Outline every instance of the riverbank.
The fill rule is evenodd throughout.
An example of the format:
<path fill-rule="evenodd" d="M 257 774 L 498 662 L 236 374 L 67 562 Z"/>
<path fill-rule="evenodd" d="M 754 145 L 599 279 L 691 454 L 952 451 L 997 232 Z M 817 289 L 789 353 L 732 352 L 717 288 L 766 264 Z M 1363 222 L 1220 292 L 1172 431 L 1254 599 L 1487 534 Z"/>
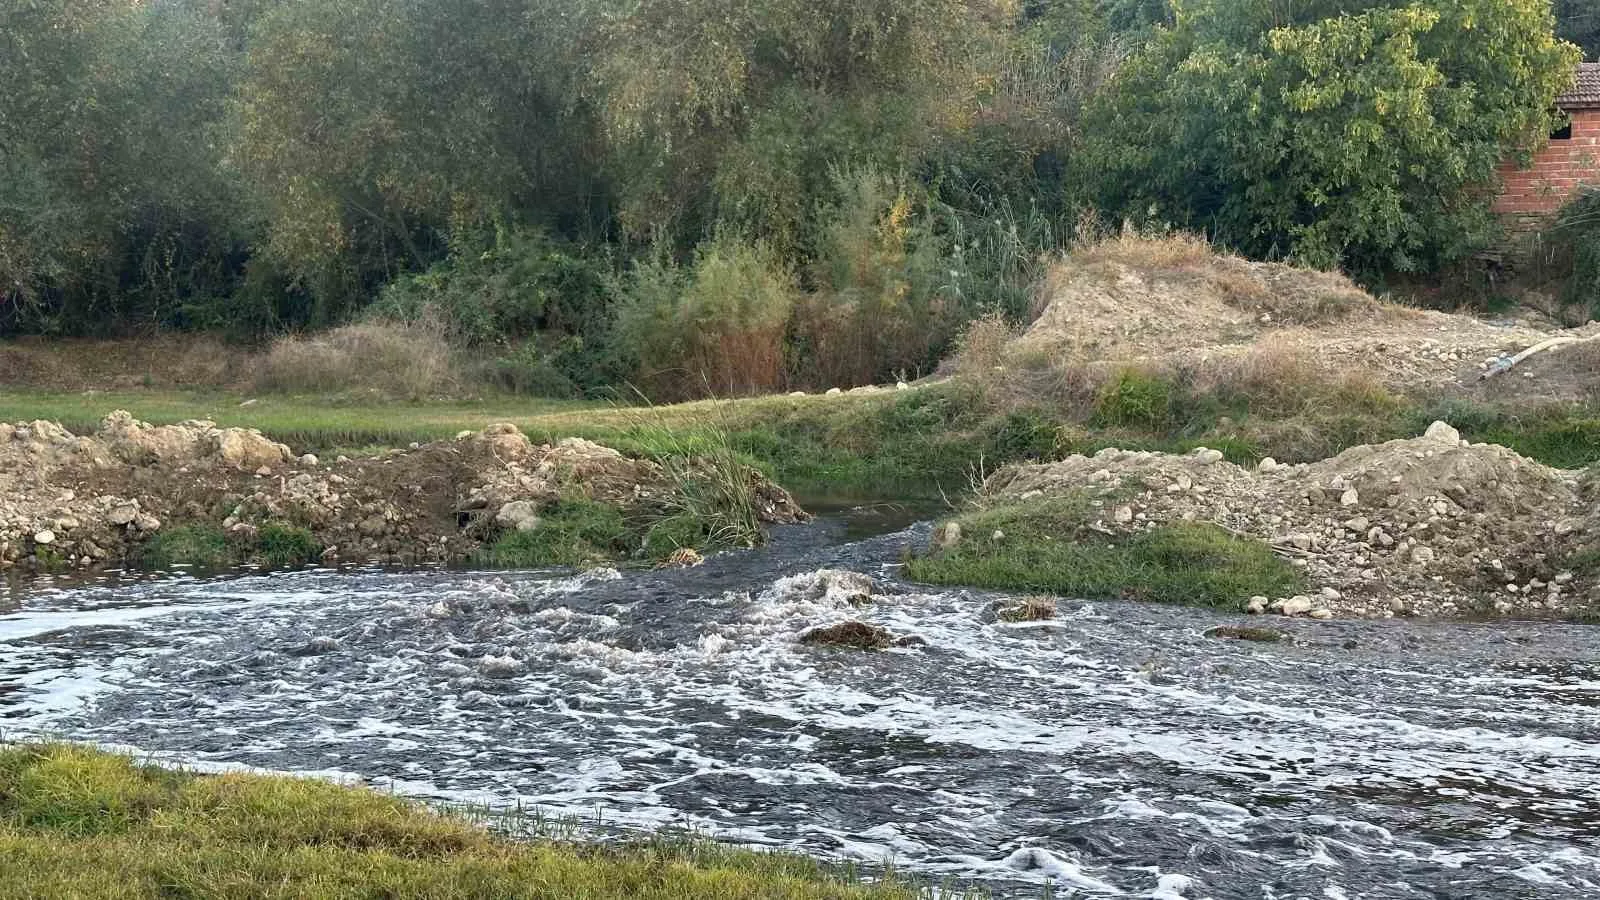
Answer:
<path fill-rule="evenodd" d="M 0 749 L 0 896 L 134 898 L 179 896 L 274 898 L 322 897 L 649 898 L 660 900 L 743 897 L 910 900 L 922 893 L 895 878 L 875 885 L 848 882 L 821 864 L 800 856 L 747 852 L 708 842 L 657 840 L 614 845 L 504 840 L 469 821 L 365 789 L 306 779 L 243 774 L 199 775 L 137 763 L 126 757 L 70 745 L 19 745 Z"/>

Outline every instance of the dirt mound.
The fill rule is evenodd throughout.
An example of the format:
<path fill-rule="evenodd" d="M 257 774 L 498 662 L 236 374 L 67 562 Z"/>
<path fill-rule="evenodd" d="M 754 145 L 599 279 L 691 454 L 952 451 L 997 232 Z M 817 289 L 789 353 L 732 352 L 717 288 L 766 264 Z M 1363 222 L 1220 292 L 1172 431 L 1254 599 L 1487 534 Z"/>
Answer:
<path fill-rule="evenodd" d="M 1489 322 L 1468 316 L 1420 310 L 1375 299 L 1341 275 L 1218 255 L 1196 241 L 1176 238 L 1157 240 L 1126 237 L 1077 252 L 1052 268 L 1042 286 L 1040 316 L 1011 348 L 1015 358 L 1046 358 L 1063 363 L 1196 367 L 1236 359 L 1270 347 L 1272 352 L 1297 354 L 1329 374 L 1368 373 L 1396 391 L 1512 400 L 1547 394 L 1560 400 L 1600 388 L 1600 374 L 1573 386 L 1531 368 L 1484 380 L 1492 360 L 1504 358 L 1549 337 L 1557 328 L 1548 321 Z M 1600 324 L 1566 332 L 1575 335 L 1600 334 Z"/>
<path fill-rule="evenodd" d="M 1303 569 L 1319 594 L 1277 599 L 1276 608 L 1288 613 L 1350 616 L 1572 613 L 1591 609 L 1600 599 L 1592 579 L 1577 577 L 1567 566 L 1577 551 L 1600 535 L 1600 521 L 1580 494 L 1580 474 L 1547 468 L 1500 446 L 1465 443 L 1450 426 L 1436 422 L 1424 437 L 1355 447 L 1331 459 L 1287 467 L 1266 459 L 1256 471 L 1225 463 L 1217 451 L 1201 449 L 1185 456 L 1111 449 L 1050 464 L 1015 467 L 993 475 L 983 488 L 984 503 L 1028 502 L 1044 496 L 1083 495 L 1100 511 L 1096 527 L 1111 533 L 1129 533 L 1180 520 L 1206 521 L 1268 542 Z"/>
<path fill-rule="evenodd" d="M 93 435 L 78 436 L 51 422 L 0 424 L 0 567 L 86 567 L 135 560 L 142 545 L 161 530 L 189 523 L 219 527 L 230 537 L 252 536 L 265 524 L 286 524 L 310 530 L 326 559 L 402 563 L 462 561 L 508 529 L 537 529 L 541 510 L 562 499 L 576 498 L 645 513 L 667 507 L 678 488 L 657 463 L 626 457 L 612 448 L 577 439 L 536 445 L 512 425 L 502 425 L 374 458 L 323 463 L 311 455 L 295 458 L 287 447 L 251 430 L 218 427 L 203 420 L 156 428 L 119 411 L 107 416 Z M 786 492 L 751 471 L 761 517 L 768 522 L 794 522 L 805 515 Z"/>

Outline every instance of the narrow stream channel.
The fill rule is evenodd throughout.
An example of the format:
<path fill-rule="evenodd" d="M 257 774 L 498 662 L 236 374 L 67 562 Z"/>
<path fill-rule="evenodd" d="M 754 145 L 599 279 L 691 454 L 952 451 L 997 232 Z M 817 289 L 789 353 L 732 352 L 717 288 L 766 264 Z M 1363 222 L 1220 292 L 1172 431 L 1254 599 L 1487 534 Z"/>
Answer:
<path fill-rule="evenodd" d="M 770 550 L 719 555 L 694 570 L 589 573 L 321 572 L 15 586 L 0 598 L 0 727 L 7 738 L 44 735 L 137 748 L 181 761 L 353 776 L 418 797 L 539 806 L 551 812 L 631 826 L 689 825 L 733 841 L 897 866 L 933 878 L 977 879 L 999 896 L 1037 897 L 1046 882 L 1061 896 L 1192 898 L 1583 898 L 1600 897 L 1600 629 L 1548 624 L 1279 623 L 1295 640 L 1266 645 L 1205 638 L 1204 629 L 1239 617 L 1134 603 L 1066 603 L 1055 622 L 998 625 L 983 615 L 992 595 L 918 588 L 895 579 L 902 546 L 925 538 L 926 526 L 863 538 L 900 523 L 856 513 L 782 531 Z M 799 630 L 855 615 L 927 644 L 876 653 L 797 646 Z M 885 581 L 887 597 L 861 611 L 817 597 L 815 572 L 828 567 L 867 572 Z"/>

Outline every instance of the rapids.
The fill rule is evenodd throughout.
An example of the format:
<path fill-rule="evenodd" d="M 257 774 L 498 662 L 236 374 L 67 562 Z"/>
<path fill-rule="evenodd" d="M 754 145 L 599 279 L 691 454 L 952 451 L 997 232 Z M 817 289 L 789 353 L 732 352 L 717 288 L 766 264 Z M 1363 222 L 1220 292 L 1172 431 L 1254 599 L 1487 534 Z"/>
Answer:
<path fill-rule="evenodd" d="M 925 539 L 926 526 L 863 538 L 856 517 L 834 516 L 780 531 L 771 550 L 716 555 L 698 569 L 570 574 L 361 570 L 25 583 L 0 596 L 0 730 L 4 737 L 50 736 L 134 749 L 176 762 L 356 778 L 420 798 L 525 806 L 622 827 L 688 826 L 730 841 L 871 864 L 885 861 L 933 880 L 977 881 L 999 896 L 1115 896 L 1161 898 L 1591 898 L 1600 895 L 1600 630 L 1549 623 L 1271 622 L 1294 641 L 1265 645 L 1204 637 L 1205 629 L 1244 617 L 1132 603 L 1065 603 L 1054 622 L 1004 624 L 985 614 L 995 595 L 923 588 L 896 580 L 900 548 Z M 795 635 L 806 627 L 854 616 L 927 643 L 875 653 L 797 645 Z M 881 597 L 860 610 L 817 590 L 818 569 L 863 571 L 881 580 Z"/>

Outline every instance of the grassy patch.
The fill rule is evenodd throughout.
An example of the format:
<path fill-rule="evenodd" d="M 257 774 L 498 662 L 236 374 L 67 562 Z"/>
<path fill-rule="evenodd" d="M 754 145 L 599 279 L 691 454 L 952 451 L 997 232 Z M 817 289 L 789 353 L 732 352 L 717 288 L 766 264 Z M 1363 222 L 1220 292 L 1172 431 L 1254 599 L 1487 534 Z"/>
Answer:
<path fill-rule="evenodd" d="M 142 568 L 159 570 L 181 566 L 202 570 L 214 570 L 252 562 L 283 568 L 307 565 L 319 561 L 323 548 L 308 529 L 277 522 L 262 525 L 253 538 L 231 538 L 219 527 L 207 524 L 194 524 L 169 527 L 157 533 L 141 549 L 137 562 Z"/>
<path fill-rule="evenodd" d="M 965 537 L 956 547 L 907 561 L 906 572 L 911 579 L 923 582 L 1054 594 L 1073 597 L 1133 599 L 1240 609 L 1248 596 L 1286 596 L 1302 587 L 1298 573 L 1263 543 L 1238 537 L 1209 524 L 1177 523 L 1142 532 L 1112 537 L 1087 529 L 1089 506 L 1075 498 L 996 507 L 957 518 Z"/>
<path fill-rule="evenodd" d="M 320 560 L 323 548 L 310 531 L 304 528 L 278 523 L 270 523 L 259 528 L 255 543 L 255 553 L 263 562 L 276 567 L 290 567 L 307 565 Z"/>
<path fill-rule="evenodd" d="M 308 780 L 248 775 L 194 776 L 137 765 L 125 758 L 74 746 L 15 746 L 0 753 L 0 897 L 420 898 L 431 897 L 622 898 L 665 900 L 741 897 L 801 898 L 913 898 L 920 892 L 895 880 L 872 886 L 845 882 L 814 861 L 788 855 L 751 853 L 701 842 L 642 842 L 603 848 L 544 841 L 514 843 L 498 839 L 464 819 L 438 814 L 374 792 Z"/>
<path fill-rule="evenodd" d="M 207 569 L 223 568 L 237 561 L 236 551 L 230 547 L 226 534 L 219 527 L 206 525 L 187 525 L 166 528 L 155 535 L 143 546 L 139 562 L 142 567 L 152 569 L 167 569 L 179 566 Z"/>
<path fill-rule="evenodd" d="M 530 530 L 507 531 L 488 551 L 488 563 L 504 567 L 581 566 L 617 559 L 631 554 L 639 545 L 636 529 L 630 526 L 621 509 L 612 505 L 582 500 L 562 500 L 553 504 L 541 513 L 539 526 Z"/>

